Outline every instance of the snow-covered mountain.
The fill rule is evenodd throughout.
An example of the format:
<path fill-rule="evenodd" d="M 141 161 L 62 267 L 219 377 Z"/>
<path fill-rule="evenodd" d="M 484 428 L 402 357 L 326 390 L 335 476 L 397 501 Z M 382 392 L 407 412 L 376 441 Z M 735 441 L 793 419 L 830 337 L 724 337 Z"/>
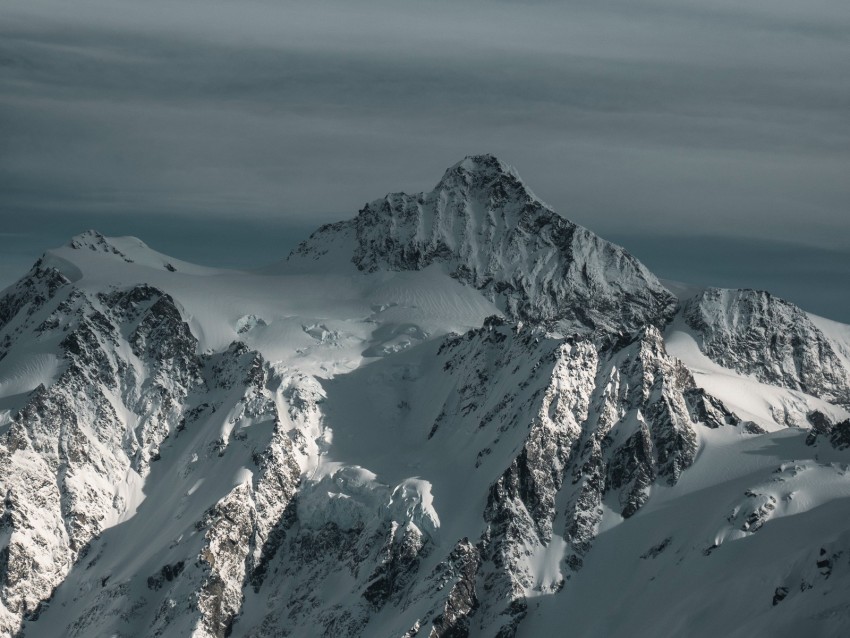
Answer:
<path fill-rule="evenodd" d="M 0 482 L 5 501 L 0 527 L 0 634 L 11 636 L 588 636 L 847 635 L 850 619 L 850 327 L 815 317 L 764 292 L 703 289 L 661 282 L 629 253 L 559 216 L 531 194 L 514 171 L 491 156 L 473 156 L 450 168 L 431 193 L 391 195 L 366 205 L 354 219 L 322 227 L 284 261 L 259 272 L 206 269 L 159 254 L 135 238 L 105 238 L 92 230 L 45 254 L 25 277 L 0 295 Z"/>
<path fill-rule="evenodd" d="M 352 260 L 359 270 L 369 273 L 381 271 L 416 271 L 435 265 L 452 277 L 474 287 L 512 319 L 557 326 L 562 331 L 592 331 L 625 337 L 646 324 L 663 325 L 675 312 L 676 298 L 635 258 L 626 251 L 556 214 L 529 191 L 515 171 L 491 155 L 468 157 L 448 170 L 432 192 L 413 195 L 394 193 L 366 205 L 355 219 L 322 227 L 296 250 L 291 259 L 320 258 L 332 249 L 354 254 Z"/>

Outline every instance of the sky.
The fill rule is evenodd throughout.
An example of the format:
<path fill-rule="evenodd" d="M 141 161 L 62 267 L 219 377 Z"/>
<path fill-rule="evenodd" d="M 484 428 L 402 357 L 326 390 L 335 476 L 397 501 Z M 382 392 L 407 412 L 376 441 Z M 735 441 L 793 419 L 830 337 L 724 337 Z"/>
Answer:
<path fill-rule="evenodd" d="M 0 0 L 0 287 L 19 277 L 41 252 L 92 226 L 107 234 L 136 234 L 158 250 L 205 264 L 244 267 L 277 261 L 319 224 L 353 216 L 362 205 L 389 192 L 430 190 L 446 168 L 468 154 L 491 152 L 516 168 L 533 191 L 561 214 L 629 248 L 660 276 L 699 283 L 768 289 L 822 315 L 850 322 L 850 13 L 846 0 L 581 0 L 513 2 L 378 1 L 164 0 Z"/>

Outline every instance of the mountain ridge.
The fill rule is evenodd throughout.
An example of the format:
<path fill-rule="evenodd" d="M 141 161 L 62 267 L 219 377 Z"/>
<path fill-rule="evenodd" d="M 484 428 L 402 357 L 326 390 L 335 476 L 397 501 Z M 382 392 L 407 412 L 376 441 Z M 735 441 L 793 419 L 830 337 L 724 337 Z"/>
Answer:
<path fill-rule="evenodd" d="M 23 279 L 0 293 L 0 484 L 5 499 L 0 525 L 0 632 L 11 636 L 190 635 L 201 638 L 295 635 L 456 636 L 526 636 L 563 628 L 568 616 L 578 635 L 663 635 L 674 625 L 696 636 L 744 634 L 755 626 L 780 636 L 788 626 L 830 635 L 850 626 L 848 540 L 840 529 L 850 498 L 846 359 L 840 329 L 816 323 L 793 305 L 754 291 L 699 290 L 677 298 L 629 254 L 565 220 L 532 196 L 514 171 L 491 156 L 470 156 L 449 169 L 434 191 L 420 195 L 393 194 L 366 205 L 357 218 L 321 228 L 274 271 L 247 273 L 194 267 L 156 252 L 135 238 L 107 238 L 90 230 L 44 256 Z M 711 618 L 694 626 L 681 619 Z"/>

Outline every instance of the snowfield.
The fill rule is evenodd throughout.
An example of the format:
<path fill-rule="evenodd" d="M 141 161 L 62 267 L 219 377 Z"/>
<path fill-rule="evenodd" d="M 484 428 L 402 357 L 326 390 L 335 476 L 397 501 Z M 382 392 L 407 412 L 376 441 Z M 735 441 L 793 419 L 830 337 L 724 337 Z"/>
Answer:
<path fill-rule="evenodd" d="M 810 315 L 768 293 L 700 288 L 659 280 L 626 251 L 565 220 L 533 196 L 514 171 L 491 156 L 472 156 L 449 168 L 432 193 L 392 194 L 366 205 L 355 219 L 323 227 L 283 261 L 253 273 L 203 268 L 160 254 L 133 237 L 107 238 L 91 230 L 46 253 L 20 282 L 0 293 L 0 487 L 5 498 L 0 530 L 0 636 L 251 636 L 844 636 L 850 629 L 850 327 Z"/>

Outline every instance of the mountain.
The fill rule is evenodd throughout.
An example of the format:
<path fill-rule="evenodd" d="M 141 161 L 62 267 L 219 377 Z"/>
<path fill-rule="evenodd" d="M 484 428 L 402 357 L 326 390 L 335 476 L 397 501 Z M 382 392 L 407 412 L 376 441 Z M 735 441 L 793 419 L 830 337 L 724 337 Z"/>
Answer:
<path fill-rule="evenodd" d="M 676 298 L 636 259 L 621 248 L 564 219 L 537 199 L 525 186 L 515 171 L 491 155 L 468 157 L 448 170 L 432 192 L 413 195 L 394 193 L 366 205 L 354 220 L 325 226 L 298 247 L 291 259 L 320 258 L 342 239 L 353 253 L 352 261 L 361 272 L 396 271 L 418 271 L 434 265 L 456 279 L 476 288 L 512 319 L 556 326 L 563 331 L 589 331 L 624 336 L 647 324 L 663 325 L 675 312 Z"/>
<path fill-rule="evenodd" d="M 513 169 L 488 155 L 468 157 L 448 170 L 432 192 L 415 195 L 392 194 L 366 205 L 354 219 L 322 227 L 281 263 L 253 273 L 203 268 L 161 255 L 135 238 L 107 238 L 91 230 L 46 253 L 21 280 L 0 294 L 0 481 L 4 502 L 0 526 L 0 634 L 11 636 L 514 636 L 845 635 L 850 629 L 850 535 L 844 525 L 850 506 L 850 327 L 821 319 L 762 291 L 706 289 L 660 281 L 629 253 L 558 215 L 534 196 Z"/>

